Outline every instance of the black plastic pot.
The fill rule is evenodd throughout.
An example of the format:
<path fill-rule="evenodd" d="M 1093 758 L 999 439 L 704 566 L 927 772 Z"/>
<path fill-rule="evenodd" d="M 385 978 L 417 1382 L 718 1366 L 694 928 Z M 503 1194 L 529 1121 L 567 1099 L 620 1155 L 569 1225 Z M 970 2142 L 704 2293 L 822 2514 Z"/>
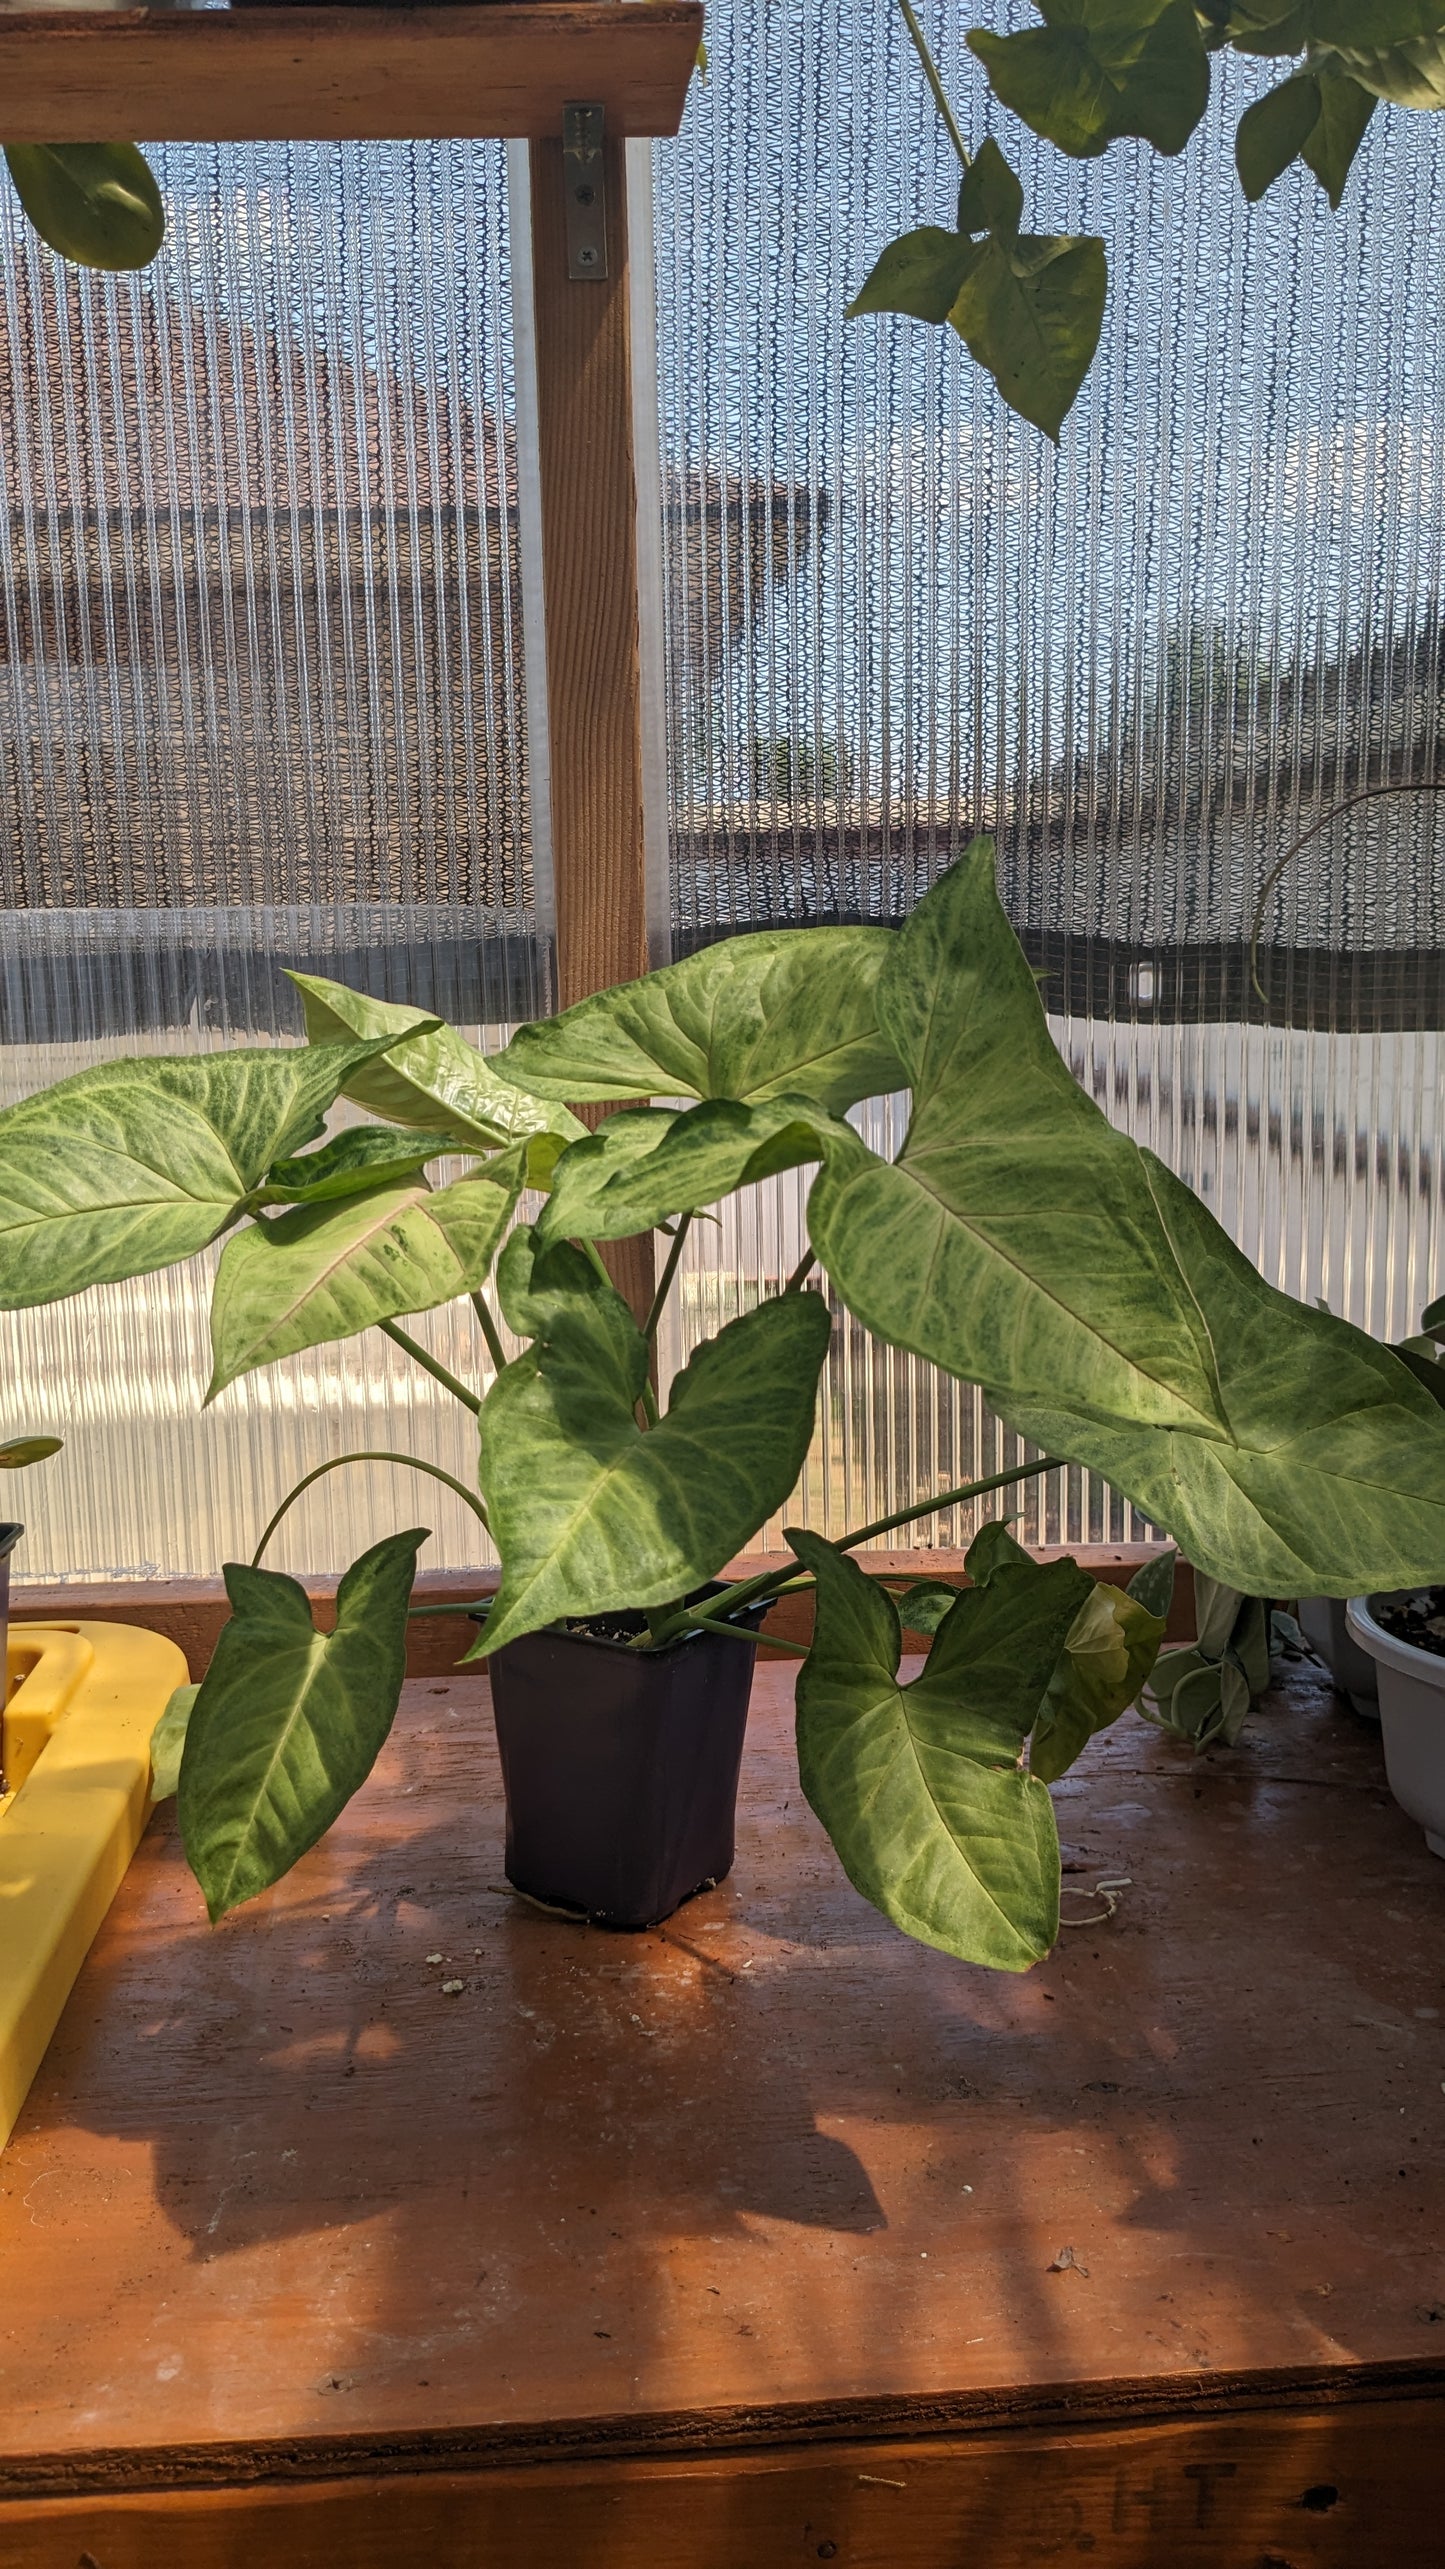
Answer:
<path fill-rule="evenodd" d="M 606 1926 L 635 1929 L 656 1925 L 691 1895 L 725 1878 L 733 1863 L 736 1798 L 757 1640 L 697 1634 L 662 1651 L 642 1652 L 591 1633 L 547 1630 L 506 1645 L 487 1662 L 506 1797 L 506 1874 L 517 1890 Z M 645 1629 L 642 1616 L 610 1616 L 611 1630 Z"/>
<path fill-rule="evenodd" d="M 0 1707 L 8 1696 L 8 1680 L 4 1674 L 8 1629 L 11 1555 L 24 1530 L 20 1523 L 0 1523 Z M 0 1740 L 0 1768 L 3 1768 L 3 1740 Z M 0 1770 L 0 1790 L 4 1789 L 4 1772 Z"/>

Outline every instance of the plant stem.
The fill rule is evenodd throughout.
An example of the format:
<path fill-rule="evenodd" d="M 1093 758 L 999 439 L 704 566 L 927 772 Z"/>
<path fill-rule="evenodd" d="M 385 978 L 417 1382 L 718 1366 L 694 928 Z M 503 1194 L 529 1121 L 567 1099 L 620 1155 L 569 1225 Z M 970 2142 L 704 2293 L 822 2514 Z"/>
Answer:
<path fill-rule="evenodd" d="M 1261 887 L 1251 922 L 1249 953 L 1251 982 L 1266 1010 L 1270 1002 L 1258 974 L 1258 947 L 1264 912 L 1271 892 L 1295 858 L 1313 838 L 1333 822 L 1372 800 L 1403 793 L 1445 793 L 1445 780 L 1427 779 L 1384 783 L 1362 789 L 1334 805 L 1312 823 L 1294 840 L 1270 871 Z"/>
<path fill-rule="evenodd" d="M 952 1506 L 962 1504 L 1001 1488 L 1063 1467 L 1059 1458 L 1044 1457 L 1034 1463 L 1012 1468 L 985 1479 L 938 1494 L 909 1508 L 877 1520 L 842 1539 L 837 1547 L 841 1551 L 852 1550 L 871 1538 Z"/>
<path fill-rule="evenodd" d="M 469 1297 L 479 1323 L 496 1371 L 500 1373 L 508 1362 L 506 1350 L 484 1294 L 475 1290 Z"/>
<path fill-rule="evenodd" d="M 316 1467 L 297 1483 L 275 1512 L 265 1528 L 252 1556 L 251 1567 L 257 1567 L 272 1536 L 290 1509 L 307 1489 L 331 1471 L 353 1463 L 374 1462 L 391 1463 L 422 1472 L 448 1486 L 478 1518 L 484 1530 L 490 1532 L 489 1521 L 484 1504 L 479 1496 L 439 1466 L 418 1458 L 384 1450 L 365 1451 L 333 1458 Z"/>
<path fill-rule="evenodd" d="M 816 1261 L 816 1253 L 810 1245 L 806 1253 L 790 1275 L 784 1288 L 784 1293 L 789 1294 L 801 1291 L 804 1284 Z"/>
<path fill-rule="evenodd" d="M 910 0 L 899 0 L 900 10 L 923 69 L 940 114 L 962 169 L 967 172 L 971 165 L 970 158 L 938 71 Z"/>
<path fill-rule="evenodd" d="M 987 1495 L 993 1491 L 1061 1467 L 1058 1458 L 1045 1458 L 935 1495 L 917 1505 L 868 1524 L 842 1539 L 836 1548 L 845 1552 L 856 1548 L 870 1538 L 943 1509 Z M 797 1577 L 798 1564 L 791 1558 L 773 1570 L 739 1583 L 709 1600 L 706 1609 L 679 1609 L 656 1639 L 669 1640 L 703 1620 L 710 1626 L 758 1598 L 775 1595 Z"/>
<path fill-rule="evenodd" d="M 650 1345 L 654 1340 L 663 1310 L 680 1262 L 692 1218 L 690 1214 L 680 1217 L 644 1326 L 644 1334 Z"/>
<path fill-rule="evenodd" d="M 472 1392 L 443 1364 L 395 1322 L 383 1321 L 378 1324 L 384 1333 L 475 1415 L 479 1415 L 482 1405 L 480 1398 Z"/>

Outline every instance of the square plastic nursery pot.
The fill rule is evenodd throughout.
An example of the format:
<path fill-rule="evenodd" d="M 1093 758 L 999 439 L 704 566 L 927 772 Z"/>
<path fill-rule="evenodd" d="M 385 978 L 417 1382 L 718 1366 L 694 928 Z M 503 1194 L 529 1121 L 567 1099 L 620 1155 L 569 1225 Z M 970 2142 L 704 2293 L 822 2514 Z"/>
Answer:
<path fill-rule="evenodd" d="M 1380 1592 L 1367 1598 L 1350 1599 L 1347 1612 L 1348 1635 L 1374 1665 L 1387 1776 L 1395 1800 L 1424 1830 L 1427 1845 L 1437 1855 L 1445 1858 L 1445 1659 L 1390 1634 L 1377 1620 L 1375 1610 L 1410 1592 Z"/>
<path fill-rule="evenodd" d="M 746 1638 L 699 1633 L 658 1652 L 631 1649 L 625 1640 L 576 1631 L 544 1630 L 504 1646 L 487 1662 L 506 1799 L 506 1875 L 514 1887 L 535 1900 L 609 1927 L 639 1930 L 657 1924 L 693 1894 L 724 1879 L 733 1864 L 736 1801 L 761 1607 Z M 608 1617 L 613 1634 L 646 1629 L 641 1615 Z"/>

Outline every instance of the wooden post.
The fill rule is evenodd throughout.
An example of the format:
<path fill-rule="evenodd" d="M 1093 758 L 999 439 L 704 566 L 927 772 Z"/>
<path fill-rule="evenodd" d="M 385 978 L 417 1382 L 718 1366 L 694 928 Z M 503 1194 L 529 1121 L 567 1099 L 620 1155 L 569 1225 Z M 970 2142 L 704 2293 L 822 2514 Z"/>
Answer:
<path fill-rule="evenodd" d="M 603 156 L 607 258 L 605 279 L 572 279 L 568 273 L 561 138 L 530 145 L 532 237 L 557 962 L 560 1006 L 648 969 L 639 643 L 637 524 L 624 144 L 607 136 Z M 617 1244 L 607 1262 L 640 1317 L 654 1291 L 654 1250 L 650 1236 Z"/>

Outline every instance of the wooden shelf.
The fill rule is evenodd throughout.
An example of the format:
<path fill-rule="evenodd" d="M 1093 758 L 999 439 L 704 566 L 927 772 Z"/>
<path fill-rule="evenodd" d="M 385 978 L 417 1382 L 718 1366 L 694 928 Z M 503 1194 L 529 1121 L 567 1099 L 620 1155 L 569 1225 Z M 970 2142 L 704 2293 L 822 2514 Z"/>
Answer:
<path fill-rule="evenodd" d="M 701 0 L 533 0 L 533 4 L 396 8 L 344 5 L 217 10 L 33 11 L 0 6 L 0 80 L 6 141 L 354 139 L 558 136 L 567 101 L 601 101 L 609 135 L 660 136 L 677 131 L 702 35 Z"/>

